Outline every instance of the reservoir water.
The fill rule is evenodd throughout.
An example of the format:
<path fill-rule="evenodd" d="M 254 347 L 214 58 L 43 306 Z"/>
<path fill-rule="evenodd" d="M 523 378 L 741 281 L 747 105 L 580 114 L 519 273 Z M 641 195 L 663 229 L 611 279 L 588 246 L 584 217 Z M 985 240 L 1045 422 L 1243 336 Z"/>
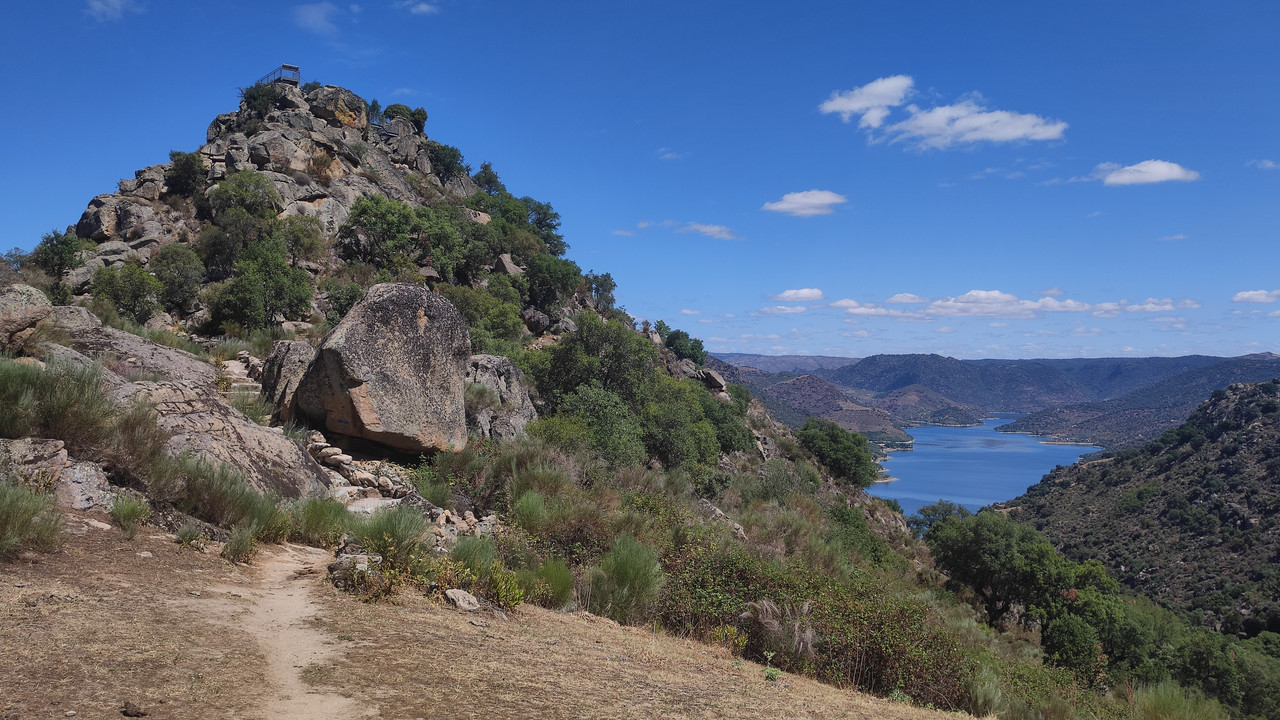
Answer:
<path fill-rule="evenodd" d="M 1092 446 L 1053 444 L 1029 435 L 998 433 L 995 428 L 1013 421 L 1017 416 L 1003 415 L 985 420 L 980 426 L 960 427 L 925 426 L 906 430 L 914 439 L 913 451 L 891 453 L 884 467 L 896 481 L 874 485 L 867 491 L 876 496 L 898 500 L 905 515 L 912 515 L 922 506 L 944 499 L 961 504 L 974 511 L 983 506 L 1017 497 L 1058 465 L 1072 465 L 1079 457 L 1099 449 Z"/>

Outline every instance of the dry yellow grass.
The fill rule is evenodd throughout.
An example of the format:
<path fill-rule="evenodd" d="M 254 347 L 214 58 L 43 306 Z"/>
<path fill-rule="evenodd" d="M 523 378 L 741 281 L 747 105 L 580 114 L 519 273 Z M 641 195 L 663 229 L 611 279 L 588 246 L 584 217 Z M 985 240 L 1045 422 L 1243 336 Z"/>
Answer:
<path fill-rule="evenodd" d="M 460 613 L 413 591 L 404 591 L 391 602 L 368 605 L 333 589 L 323 579 L 324 555 L 300 548 L 266 548 L 251 567 L 231 565 L 215 553 L 180 549 L 168 536 L 146 528 L 131 543 L 116 529 L 94 529 L 86 521 L 104 516 L 70 515 L 68 527 L 83 530 L 56 553 L 0 566 L 0 720 L 38 717 L 118 717 L 125 700 L 138 704 L 153 718 L 261 718 L 365 716 L 388 718 L 846 718 L 917 720 L 957 717 L 873 698 L 787 674 L 770 682 L 763 666 L 738 660 L 722 648 L 619 625 L 595 616 L 522 607 L 514 615 Z"/>

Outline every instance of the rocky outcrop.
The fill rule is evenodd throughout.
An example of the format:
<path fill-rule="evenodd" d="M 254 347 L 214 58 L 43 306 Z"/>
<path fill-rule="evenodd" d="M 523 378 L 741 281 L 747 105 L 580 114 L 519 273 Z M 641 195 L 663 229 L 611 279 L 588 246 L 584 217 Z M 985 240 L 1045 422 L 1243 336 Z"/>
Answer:
<path fill-rule="evenodd" d="M 470 339 L 465 320 L 449 301 L 423 287 L 405 284 L 375 284 L 323 341 L 294 395 L 299 412 L 313 423 L 335 433 L 369 440 L 400 451 L 415 453 L 465 447 L 467 440 L 463 393 L 467 363 L 470 357 Z"/>
<path fill-rule="evenodd" d="M 170 381 L 182 381 L 211 393 L 216 385 L 216 371 L 208 362 L 188 352 L 156 344 L 131 333 L 104 326 L 83 307 L 61 306 L 55 309 L 41 322 L 67 334 L 71 340 L 67 343 L 74 350 L 103 362 L 109 368 L 130 376 L 154 375 Z"/>
<path fill-rule="evenodd" d="M 62 508 L 78 510 L 108 509 L 114 497 L 107 479 L 100 466 L 94 463 L 75 461 L 69 458 L 61 440 L 33 438 L 23 438 L 12 440 L 0 439 L 0 467 L 25 486 L 53 493 L 57 505 Z"/>
<path fill-rule="evenodd" d="M 41 291 L 20 283 L 0 289 L 0 350 L 18 350 L 38 322 L 48 316 L 53 310 L 53 306 Z"/>
<path fill-rule="evenodd" d="M 261 378 L 262 393 L 277 409 L 277 417 L 282 421 L 292 420 L 296 414 L 295 393 L 308 367 L 316 355 L 315 349 L 306 341 L 280 341 L 275 343 L 264 362 Z"/>
<path fill-rule="evenodd" d="M 467 382 L 488 388 L 490 392 L 481 394 L 489 396 L 494 402 L 482 402 L 477 407 L 467 407 L 468 426 L 481 437 L 507 441 L 523 433 L 525 425 L 537 419 L 537 413 L 524 385 L 522 372 L 506 357 L 482 354 L 471 356 L 467 368 Z"/>
<path fill-rule="evenodd" d="M 168 450 L 173 455 L 194 452 L 215 463 L 224 463 L 243 473 L 251 485 L 264 492 L 275 493 L 287 498 L 322 493 L 330 482 L 323 470 L 302 447 L 284 435 L 280 429 L 258 425 L 206 388 L 183 382 L 143 382 L 129 383 L 113 392 L 114 398 L 123 403 L 146 401 L 155 408 L 160 429 L 170 435 Z"/>

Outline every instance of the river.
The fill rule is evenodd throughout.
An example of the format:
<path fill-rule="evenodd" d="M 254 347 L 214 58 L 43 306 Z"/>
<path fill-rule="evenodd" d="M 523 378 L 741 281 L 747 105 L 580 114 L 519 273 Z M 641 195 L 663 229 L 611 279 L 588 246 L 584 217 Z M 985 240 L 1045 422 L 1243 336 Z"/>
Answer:
<path fill-rule="evenodd" d="M 1003 415 L 987 419 L 980 426 L 959 427 L 923 426 L 906 430 L 914 439 L 914 450 L 893 453 L 884 465 L 889 475 L 898 480 L 873 485 L 868 492 L 876 496 L 897 499 L 906 515 L 914 514 L 920 507 L 944 499 L 959 503 L 974 511 L 983 506 L 1017 497 L 1058 465 L 1068 465 L 1098 448 L 1090 446 L 1049 443 L 1030 435 L 999 433 L 995 428 L 1013 421 L 1017 416 Z"/>

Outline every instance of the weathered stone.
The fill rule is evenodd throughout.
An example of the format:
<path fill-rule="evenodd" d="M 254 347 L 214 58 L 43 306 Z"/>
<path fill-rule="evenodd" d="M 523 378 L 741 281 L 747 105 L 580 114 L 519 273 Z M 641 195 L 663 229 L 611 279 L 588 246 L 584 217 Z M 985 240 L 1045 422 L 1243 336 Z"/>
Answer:
<path fill-rule="evenodd" d="M 478 612 L 481 608 L 479 601 L 471 594 L 463 590 L 454 588 L 447 590 L 445 594 L 449 601 L 459 610 L 465 612 Z"/>
<path fill-rule="evenodd" d="M 467 442 L 463 392 L 466 365 L 470 355 L 470 339 L 464 319 L 448 301 L 423 287 L 404 284 L 374 285 L 325 339 L 294 394 L 299 412 L 332 432 L 365 439 L 410 452 L 464 448 Z"/>
<path fill-rule="evenodd" d="M 307 95 L 306 100 L 313 115 L 327 121 L 334 127 L 343 126 L 362 131 L 367 125 L 366 103 L 358 96 L 345 88 L 329 85 L 318 89 Z"/>
<path fill-rule="evenodd" d="M 717 393 L 726 391 L 728 386 L 723 377 L 716 371 L 709 368 L 705 368 L 699 371 L 698 377 L 712 393 Z"/>
<path fill-rule="evenodd" d="M 549 329 L 551 324 L 551 320 L 546 314 L 531 307 L 522 311 L 521 317 L 527 328 L 535 335 L 541 335 Z"/>
<path fill-rule="evenodd" d="M 62 471 L 55 492 L 56 503 L 60 507 L 78 510 L 108 510 L 114 501 L 114 494 L 106 476 L 99 464 L 90 462 L 76 462 Z"/>
<path fill-rule="evenodd" d="M 147 401 L 155 408 L 160 428 L 171 436 L 167 446 L 170 453 L 194 452 L 216 463 L 224 463 L 243 473 L 251 484 L 260 490 L 291 498 L 326 491 L 328 479 L 324 471 L 308 453 L 276 429 L 260 426 L 229 405 L 207 388 L 183 382 L 136 382 L 117 389 L 113 394 L 120 402 Z"/>
<path fill-rule="evenodd" d="M 492 272 L 496 274 L 502 274 L 514 276 L 523 274 L 524 270 L 514 263 L 509 253 L 503 253 L 498 258 L 492 267 Z"/>
<path fill-rule="evenodd" d="M 306 171 L 311 156 L 277 131 L 269 131 L 257 134 L 250 139 L 249 148 L 249 160 L 262 170 L 279 172 L 298 171 Z"/>
<path fill-rule="evenodd" d="M 288 421 L 296 416 L 295 392 L 316 352 L 310 344 L 304 341 L 277 341 L 264 362 L 261 376 L 262 394 L 277 408 L 277 415 L 281 421 Z"/>
<path fill-rule="evenodd" d="M 440 274 L 434 267 L 428 266 L 424 266 L 419 269 L 419 275 L 429 282 L 437 282 L 442 279 Z"/>
<path fill-rule="evenodd" d="M 577 328 L 576 324 L 570 317 L 564 317 L 555 323 L 551 329 L 555 333 L 560 334 L 576 332 Z"/>
<path fill-rule="evenodd" d="M 161 312 L 148 319 L 144 325 L 145 328 L 151 330 L 166 330 L 174 325 L 174 320 L 172 316 L 165 312 Z"/>
<path fill-rule="evenodd" d="M 24 284 L 15 284 L 0 289 L 0 349 L 19 349 L 8 347 L 12 336 L 33 327 L 53 311 L 53 306 L 41 291 Z"/>
<path fill-rule="evenodd" d="M 467 382 L 480 384 L 494 390 L 499 403 L 494 406 L 469 409 L 468 424 L 479 436 L 500 440 L 510 439 L 522 434 L 526 425 L 538 418 L 537 413 L 523 383 L 523 373 L 506 357 L 491 355 L 472 355 L 468 363 L 467 372 Z"/>
<path fill-rule="evenodd" d="M 482 225 L 487 225 L 493 220 L 490 214 L 469 208 L 463 208 L 464 213 L 467 218 L 472 221 Z M 508 253 L 504 255 L 510 263 L 510 257 Z M 521 273 L 524 270 L 517 268 Z M 519 274 L 517 273 L 507 273 L 510 274 Z"/>
<path fill-rule="evenodd" d="M 71 338 L 70 346 L 80 353 L 105 360 L 127 360 L 130 367 L 140 373 L 154 374 L 167 380 L 181 381 L 211 391 L 215 385 L 216 373 L 212 365 L 200 358 L 185 351 L 159 345 L 131 333 L 104 326 L 84 308 L 63 306 L 54 309 L 42 322 L 66 332 Z"/>

